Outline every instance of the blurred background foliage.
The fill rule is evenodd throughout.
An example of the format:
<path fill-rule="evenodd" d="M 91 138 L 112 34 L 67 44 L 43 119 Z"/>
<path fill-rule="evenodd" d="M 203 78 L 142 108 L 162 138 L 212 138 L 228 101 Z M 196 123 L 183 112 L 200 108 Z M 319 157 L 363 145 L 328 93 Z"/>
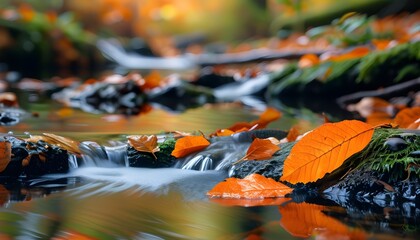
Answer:
<path fill-rule="evenodd" d="M 60 75 L 85 74 L 102 65 L 103 61 L 95 48 L 96 39 L 104 37 L 117 37 L 138 44 L 145 44 L 155 50 L 154 54 L 167 56 L 179 54 L 178 47 L 192 43 L 204 44 L 218 42 L 233 44 L 271 37 L 285 37 L 296 31 L 303 31 L 312 27 L 330 23 L 332 19 L 337 18 L 346 13 L 352 11 L 370 14 L 387 15 L 404 11 L 414 11 L 419 8 L 419 0 L 355 0 L 351 1 L 339 0 L 177 0 L 62 0 L 47 1 L 27 0 L 1 0 L 0 5 L 0 64 L 0 70 L 9 69 L 27 73 L 31 76 L 46 76 L 46 73 L 59 71 Z"/>

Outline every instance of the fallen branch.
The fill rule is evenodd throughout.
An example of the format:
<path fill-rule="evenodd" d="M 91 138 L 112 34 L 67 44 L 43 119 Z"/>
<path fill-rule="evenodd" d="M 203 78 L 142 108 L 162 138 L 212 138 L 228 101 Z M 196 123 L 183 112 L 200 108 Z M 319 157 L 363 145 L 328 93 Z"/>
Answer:
<path fill-rule="evenodd" d="M 365 97 L 378 97 L 386 99 L 396 96 L 402 95 L 407 93 L 416 89 L 420 89 L 420 77 L 412 80 L 407 81 L 384 88 L 376 90 L 368 91 L 364 91 L 358 92 L 340 97 L 336 99 L 337 103 L 342 107 L 344 107 L 350 103 L 354 103 L 359 101 Z"/>

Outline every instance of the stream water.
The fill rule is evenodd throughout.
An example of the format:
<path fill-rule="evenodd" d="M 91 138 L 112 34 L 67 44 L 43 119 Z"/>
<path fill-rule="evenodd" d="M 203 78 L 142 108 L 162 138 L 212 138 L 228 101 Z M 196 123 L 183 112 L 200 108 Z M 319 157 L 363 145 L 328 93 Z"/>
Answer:
<path fill-rule="evenodd" d="M 1 180 L 0 188 L 0 239 L 184 239 L 297 239 L 302 238 L 325 239 L 398 239 L 402 238 L 415 239 L 418 229 L 403 229 L 414 225 L 406 223 L 404 217 L 392 214 L 393 208 L 381 207 L 361 213 L 348 212 L 345 208 L 338 206 L 329 207 L 300 202 L 287 198 L 263 200 L 232 201 L 222 201 L 207 198 L 206 192 L 229 175 L 223 170 L 196 171 L 176 168 L 153 169 L 125 167 L 125 151 L 120 147 L 127 135 L 142 134 L 153 134 L 176 130 L 189 132 L 200 131 L 207 134 L 240 121 L 248 121 L 256 119 L 256 113 L 235 104 L 222 104 L 192 109 L 178 114 L 155 110 L 140 116 L 124 117 L 116 115 L 96 115 L 76 110 L 65 109 L 38 96 L 34 101 L 20 104 L 29 114 L 18 124 L 11 126 L 3 126 L 3 131 L 9 131 L 16 135 L 37 134 L 48 132 L 82 141 L 81 148 L 84 153 L 82 168 L 74 158 L 71 165 L 72 170 L 67 174 L 49 175 L 34 179 Z M 323 120 L 322 116 L 307 110 L 298 110 L 299 118 L 286 114 L 268 127 L 286 130 L 296 124 L 307 130 L 319 125 Z M 264 202 L 268 206 L 256 206 Z M 36 113 L 37 118 L 30 114 Z"/>

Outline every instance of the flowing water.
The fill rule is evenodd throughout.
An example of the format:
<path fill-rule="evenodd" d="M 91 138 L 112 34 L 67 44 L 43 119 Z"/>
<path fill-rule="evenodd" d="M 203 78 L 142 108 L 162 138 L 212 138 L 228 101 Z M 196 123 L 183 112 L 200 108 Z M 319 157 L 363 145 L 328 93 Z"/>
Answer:
<path fill-rule="evenodd" d="M 257 116 L 248 109 L 232 104 L 223 104 L 216 106 L 206 106 L 177 114 L 158 110 L 139 116 L 124 117 L 115 115 L 95 115 L 75 110 L 63 110 L 60 106 L 38 99 L 23 106 L 29 112 L 27 117 L 17 125 L 7 126 L 2 129 L 20 135 L 47 132 L 81 140 L 82 161 L 71 155 L 71 171 L 67 174 L 49 175 L 34 179 L 0 180 L 0 239 L 292 239 L 305 238 L 328 239 L 358 239 L 362 238 L 381 239 L 415 238 L 415 234 L 402 234 L 400 230 L 381 232 L 381 225 L 396 223 L 389 219 L 391 208 L 381 208 L 373 212 L 365 212 L 364 219 L 344 214 L 347 210 L 339 206 L 329 207 L 297 202 L 288 198 L 220 201 L 206 197 L 206 192 L 229 175 L 225 169 L 227 159 L 236 159 L 248 146 L 246 142 L 234 144 L 222 143 L 181 161 L 174 168 L 152 169 L 127 167 L 127 156 L 125 146 L 126 136 L 136 134 L 153 134 L 176 130 L 189 132 L 200 131 L 207 134 L 240 121 L 254 120 Z M 322 123 L 322 116 L 307 111 L 299 118 L 288 117 L 286 113 L 281 120 L 272 123 L 269 127 L 286 130 L 296 124 L 307 130 Z M 219 151 L 225 153 L 217 162 L 206 156 Z M 34 111 L 39 117 L 31 116 Z M 268 206 L 256 206 L 263 203 Z M 207 170 L 199 171 L 187 169 Z"/>

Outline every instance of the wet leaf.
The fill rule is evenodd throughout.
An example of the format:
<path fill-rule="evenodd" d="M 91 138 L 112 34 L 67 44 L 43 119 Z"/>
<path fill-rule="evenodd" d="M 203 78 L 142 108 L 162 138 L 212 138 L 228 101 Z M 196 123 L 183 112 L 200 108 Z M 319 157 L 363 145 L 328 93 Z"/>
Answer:
<path fill-rule="evenodd" d="M 411 108 L 407 108 L 402 110 L 396 115 L 394 119 L 394 123 L 398 124 L 400 128 L 407 128 L 412 124 L 416 122 L 420 117 L 420 107 L 413 107 Z"/>
<path fill-rule="evenodd" d="M 148 90 L 153 89 L 162 85 L 163 78 L 158 71 L 154 70 L 144 77 L 144 85 L 140 86 L 143 88 L 141 89 Z"/>
<path fill-rule="evenodd" d="M 307 238 L 316 235 L 323 239 L 365 239 L 366 237 L 364 232 L 360 230 L 350 228 L 336 219 L 333 218 L 325 214 L 324 211 L 328 210 L 328 207 L 307 203 L 297 203 L 292 202 L 279 206 L 279 210 L 281 215 L 280 225 L 294 237 Z M 324 235 L 324 238 L 320 237 Z"/>
<path fill-rule="evenodd" d="M 284 163 L 283 175 L 281 178 L 282 181 L 286 181 L 294 184 L 299 182 L 306 183 L 315 181 L 321 178 L 327 173 L 329 173 L 340 167 L 344 161 L 354 154 L 365 148 L 370 141 L 375 128 L 368 124 L 355 120 L 347 120 L 336 123 L 327 123 L 307 134 L 299 141 L 295 145 L 286 159 Z"/>
<path fill-rule="evenodd" d="M 298 127 L 294 127 L 290 128 L 290 129 L 286 137 L 287 141 L 290 142 L 296 141 L 297 137 L 299 136 L 299 132 L 297 128 Z"/>
<path fill-rule="evenodd" d="M 6 168 L 9 163 L 10 163 L 11 159 L 11 143 L 6 141 L 2 141 L 1 143 L 0 141 L 0 172 L 3 172 Z"/>
<path fill-rule="evenodd" d="M 350 51 L 342 54 L 337 55 L 329 56 L 325 59 L 322 60 L 329 61 L 341 61 L 353 59 L 358 58 L 360 58 L 368 54 L 369 54 L 370 50 L 368 47 L 360 46 L 361 47 L 356 47 Z"/>
<path fill-rule="evenodd" d="M 159 147 L 157 143 L 157 136 L 155 135 L 143 135 L 133 136 L 127 136 L 129 144 L 135 149 L 140 152 L 147 152 L 152 154 L 155 159 L 157 159 L 157 158 L 154 153 L 160 151 Z"/>
<path fill-rule="evenodd" d="M 215 133 L 215 136 L 220 136 L 218 137 L 225 136 L 229 136 L 235 133 L 235 132 L 232 131 L 228 129 L 219 129 L 221 130 L 217 130 Z"/>
<path fill-rule="evenodd" d="M 210 197 L 233 198 L 242 198 L 251 199 L 268 198 L 283 197 L 294 190 L 287 186 L 270 178 L 267 178 L 261 175 L 257 174 L 251 174 L 243 179 L 233 178 L 228 178 L 223 182 L 218 183 L 214 188 L 206 194 Z"/>
<path fill-rule="evenodd" d="M 202 136 L 187 136 L 182 138 L 181 138 L 176 141 L 174 150 L 172 151 L 171 155 L 177 158 L 180 158 L 188 155 L 192 153 L 203 149 L 207 147 L 210 143 L 207 139 Z"/>
<path fill-rule="evenodd" d="M 36 135 L 31 137 L 27 139 L 24 140 L 26 141 L 35 143 L 40 140 L 45 141 L 45 142 L 50 144 L 55 145 L 72 153 L 80 155 L 82 153 L 81 152 L 79 148 L 79 142 L 68 138 L 53 134 L 49 133 L 43 133 L 43 136 Z"/>
<path fill-rule="evenodd" d="M 246 154 L 243 158 L 243 160 L 262 160 L 270 158 L 273 154 L 279 150 L 280 150 L 280 147 L 272 143 L 273 142 L 269 139 L 263 139 L 255 138 L 249 147 Z"/>
<path fill-rule="evenodd" d="M 277 109 L 268 107 L 260 116 L 259 119 L 249 122 L 239 122 L 235 124 L 228 128 L 226 129 L 235 133 L 243 131 L 247 131 L 251 129 L 261 129 L 265 128 L 268 124 L 280 118 L 283 115 Z"/>

